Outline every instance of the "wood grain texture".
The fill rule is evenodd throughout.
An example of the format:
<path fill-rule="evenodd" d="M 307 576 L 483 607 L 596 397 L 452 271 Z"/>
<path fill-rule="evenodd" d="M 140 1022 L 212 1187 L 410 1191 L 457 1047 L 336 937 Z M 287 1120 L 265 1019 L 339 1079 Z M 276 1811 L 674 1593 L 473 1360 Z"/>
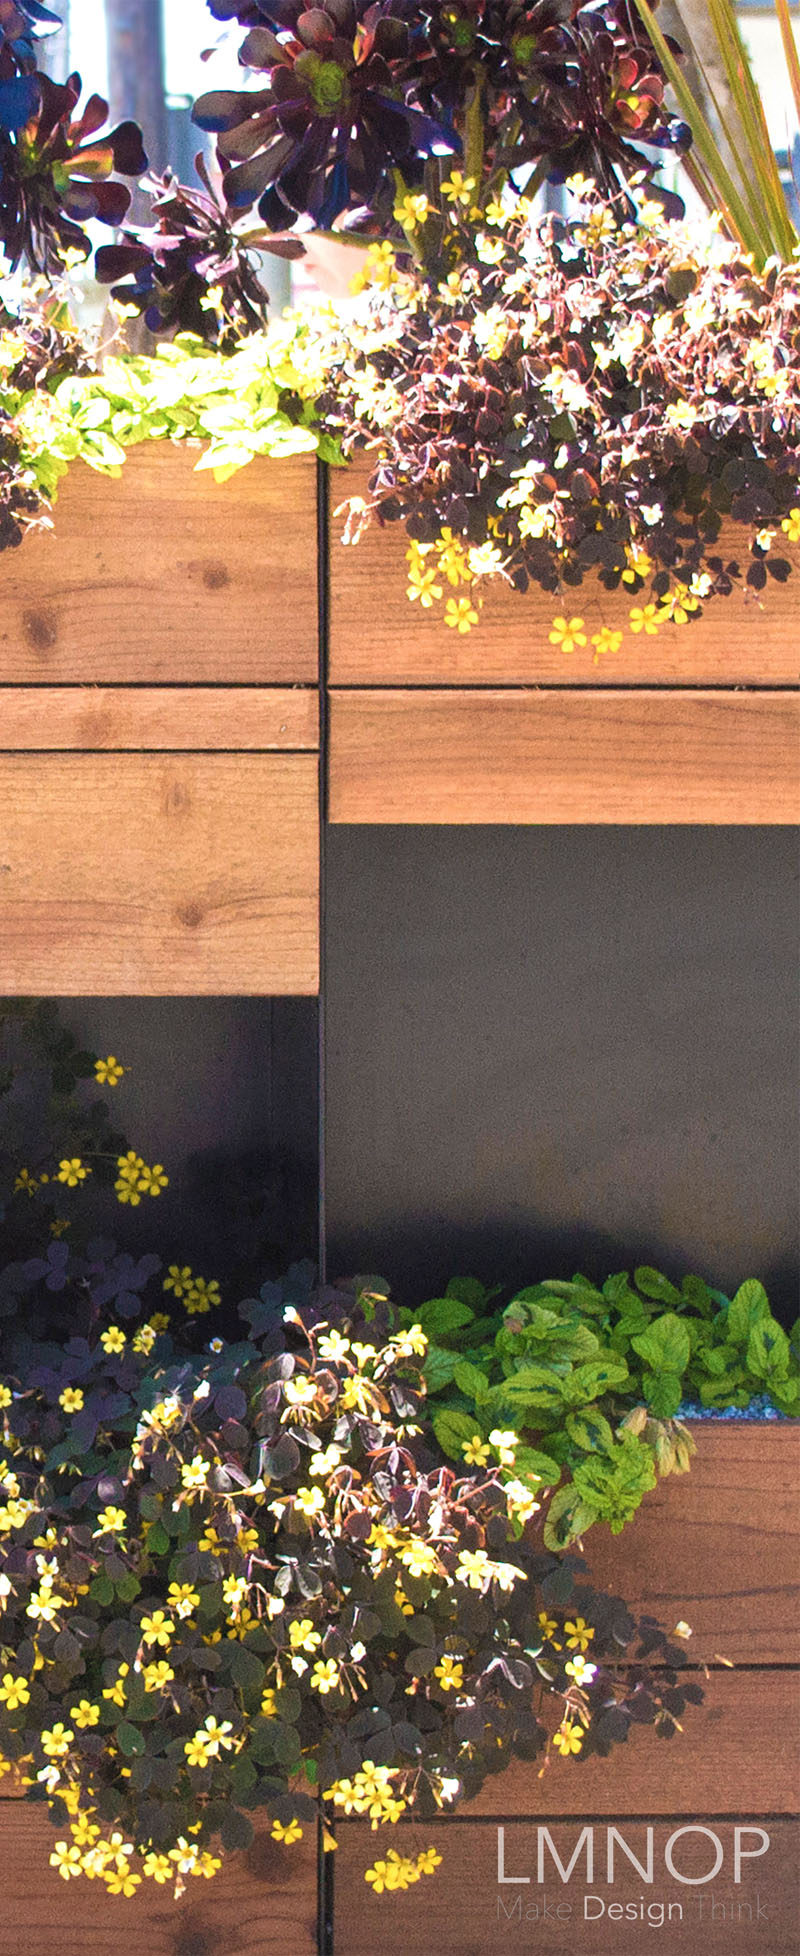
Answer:
<path fill-rule="evenodd" d="M 317 672 L 316 473 L 313 457 L 254 461 L 224 485 L 215 484 L 210 473 L 193 473 L 200 451 L 152 441 L 130 452 L 119 479 L 110 479 L 77 464 L 63 481 L 51 530 L 29 535 L 20 551 L 6 553 L 0 562 L 0 682 L 190 681 L 258 683 L 315 680 Z"/>
<path fill-rule="evenodd" d="M 688 1706 L 682 1716 L 683 1732 L 668 1741 L 658 1737 L 653 1727 L 640 1727 L 608 1756 L 564 1761 L 554 1752 L 541 1778 L 539 1764 L 517 1761 L 485 1784 L 478 1798 L 461 1812 L 510 1817 L 575 1814 L 598 1815 L 734 1814 L 745 1810 L 797 1815 L 800 1803 L 800 1673 L 796 1669 L 762 1670 L 716 1670 L 699 1678 L 707 1695 L 702 1706 Z"/>
<path fill-rule="evenodd" d="M 249 751 L 317 749 L 319 740 L 319 707 L 316 689 L 301 687 L 58 687 L 7 687 L 0 689 L 0 751 L 87 750 L 194 750 L 215 749 Z"/>
<path fill-rule="evenodd" d="M 800 696 L 782 692 L 662 691 L 628 688 L 611 692 L 408 690 L 332 691 L 331 704 L 329 819 L 333 822 L 566 824 L 575 823 L 791 823 L 800 807 Z"/>
<path fill-rule="evenodd" d="M 318 984 L 318 791 L 315 755 L 28 755 L 0 755 L 0 992 L 37 995 L 302 994 L 315 992 Z"/>
<path fill-rule="evenodd" d="M 584 1956 L 640 1956 L 652 1946 L 663 1956 L 698 1956 L 699 1950 L 751 1956 L 798 1956 L 798 1829 L 795 1822 L 758 1820 L 770 1838 L 762 1857 L 741 1863 L 741 1884 L 733 1882 L 734 1826 L 723 1822 L 715 1827 L 725 1857 L 718 1877 L 699 1887 L 679 1883 L 665 1867 L 665 1848 L 676 1827 L 662 1823 L 653 1829 L 653 1886 L 645 1884 L 622 1850 L 615 1846 L 613 1886 L 608 1883 L 606 1828 L 595 1831 L 592 1881 L 587 1881 L 585 1847 L 570 1879 L 564 1884 L 546 1841 L 543 1845 L 543 1885 L 538 1884 L 538 1836 L 524 1823 L 506 1826 L 503 1839 L 503 1873 L 528 1874 L 529 1884 L 499 1886 L 497 1827 L 455 1821 L 430 1826 L 402 1825 L 392 1829 L 392 1843 L 360 1824 L 342 1825 L 335 1857 L 337 1953 L 349 1956 L 465 1956 Z M 443 1859 L 433 1878 L 424 1877 L 408 1891 L 375 1896 L 363 1875 L 389 1845 L 411 1858 L 432 1844 Z M 673 1865 L 684 1875 L 705 1874 L 715 1863 L 714 1841 L 688 1836 L 672 1844 Z M 650 1921 L 612 1919 L 584 1900 L 592 1893 L 608 1904 L 656 1906 Z M 582 1825 L 553 1824 L 549 1831 L 563 1868 L 568 1868 Z M 623 1837 L 638 1860 L 647 1867 L 647 1827 L 629 1823 Z M 759 1836 L 741 1836 L 742 1849 L 762 1847 Z M 664 1904 L 664 1924 L 659 1927 L 658 1906 Z"/>
<path fill-rule="evenodd" d="M 623 1595 L 632 1607 L 670 1624 L 682 1618 L 693 1626 L 692 1655 L 707 1661 L 718 1651 L 737 1664 L 800 1664 L 800 1569 L 796 1547 L 800 1512 L 800 1426 L 729 1422 L 690 1427 L 698 1447 L 689 1474 L 665 1478 L 644 1501 L 632 1523 L 617 1537 L 598 1524 L 587 1533 L 584 1550 L 593 1582 Z"/>
<path fill-rule="evenodd" d="M 263 1821 L 250 1851 L 231 1855 L 213 1881 L 191 1880 L 182 1899 L 175 1901 L 171 1892 L 148 1882 L 133 1898 L 110 1897 L 97 1881 L 77 1880 L 65 1884 L 48 1863 L 57 1832 L 44 1809 L 0 1800 L 0 1956 L 74 1956 L 105 1956 L 115 1948 L 141 1956 L 289 1956 L 313 1956 L 316 1949 L 316 1860 L 314 1830 L 306 1830 L 307 1838 L 286 1850 L 272 1843 Z"/>
<path fill-rule="evenodd" d="M 479 627 L 462 636 L 444 624 L 442 607 L 425 612 L 408 600 L 403 525 L 372 526 L 356 546 L 341 545 L 342 518 L 331 519 L 331 683 L 338 685 L 509 683 L 619 685 L 794 684 L 800 676 L 797 636 L 798 572 L 784 586 L 771 582 L 762 602 L 738 593 L 707 605 L 701 619 L 684 628 L 663 628 L 655 638 L 638 638 L 627 628 L 630 605 L 643 602 L 624 590 L 606 592 L 594 576 L 554 597 L 535 586 L 522 596 L 499 584 L 487 587 Z M 619 653 L 602 656 L 595 666 L 592 643 L 568 656 L 548 642 L 555 614 L 584 617 L 587 640 L 603 625 L 625 631 Z M 347 473 L 330 472 L 330 502 L 334 512 L 349 495 L 364 493 L 365 471 L 355 467 Z M 722 536 L 722 555 L 743 561 L 743 532 L 733 524 Z"/>

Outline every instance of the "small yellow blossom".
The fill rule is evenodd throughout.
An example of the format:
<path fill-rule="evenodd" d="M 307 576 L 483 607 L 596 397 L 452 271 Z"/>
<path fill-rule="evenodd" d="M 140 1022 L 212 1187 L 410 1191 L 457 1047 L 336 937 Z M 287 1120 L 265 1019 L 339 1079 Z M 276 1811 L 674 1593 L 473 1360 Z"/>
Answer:
<path fill-rule="evenodd" d="M 68 1845 L 64 1839 L 56 1842 L 55 1847 L 49 1858 L 49 1865 L 57 1870 L 60 1876 L 66 1880 L 79 1876 L 82 1871 L 82 1856 L 80 1847 L 75 1845 Z"/>
<path fill-rule="evenodd" d="M 0 1701 L 10 1712 L 26 1705 L 30 1702 L 30 1692 L 25 1678 L 16 1678 L 9 1672 L 5 1672 L 0 1683 Z"/>
<path fill-rule="evenodd" d="M 445 624 L 461 635 L 468 633 L 478 622 L 479 614 L 469 598 L 463 597 L 458 599 L 448 599 L 445 608 Z"/>
<path fill-rule="evenodd" d="M 144 1166 L 137 1186 L 140 1193 L 148 1193 L 153 1197 L 158 1196 L 169 1183 L 169 1178 L 160 1163 L 155 1163 L 152 1167 Z"/>
<path fill-rule="evenodd" d="M 324 1695 L 338 1687 L 340 1679 L 339 1667 L 333 1659 L 325 1660 L 319 1660 L 313 1665 L 310 1681 L 311 1688 Z"/>
<path fill-rule="evenodd" d="M 4 1410 L 10 1406 L 13 1402 L 13 1395 L 11 1390 L 6 1384 L 0 1384 L 0 1410 Z"/>
<path fill-rule="evenodd" d="M 325 1511 L 325 1496 L 322 1489 L 318 1487 L 302 1487 L 296 1491 L 294 1498 L 294 1506 L 308 1518 L 312 1519 L 317 1517 Z"/>
<path fill-rule="evenodd" d="M 342 1452 L 338 1446 L 332 1444 L 324 1449 L 320 1449 L 312 1454 L 309 1470 L 312 1476 L 327 1476 L 336 1470 L 342 1460 Z"/>
<path fill-rule="evenodd" d="M 295 1650 L 303 1650 L 310 1652 L 319 1647 L 321 1640 L 321 1635 L 314 1627 L 311 1619 L 306 1618 L 293 1621 L 289 1626 L 289 1637 L 291 1648 Z"/>
<path fill-rule="evenodd" d="M 154 1851 L 149 1851 L 146 1856 L 144 1862 L 144 1873 L 146 1877 L 155 1880 L 157 1884 L 162 1885 L 174 1878 L 174 1872 L 168 1855 Z"/>
<path fill-rule="evenodd" d="M 629 614 L 630 631 L 635 634 L 642 633 L 647 636 L 653 636 L 657 635 L 661 621 L 658 609 L 654 602 L 650 602 L 641 607 L 631 607 Z"/>
<path fill-rule="evenodd" d="M 327 1360 L 338 1360 L 346 1356 L 350 1348 L 350 1342 L 334 1329 L 324 1334 L 319 1338 L 317 1348 L 320 1356 Z"/>
<path fill-rule="evenodd" d="M 100 1707 L 83 1697 L 77 1705 L 70 1708 L 69 1716 L 73 1719 L 76 1726 L 80 1729 L 89 1729 L 94 1727 L 99 1723 L 100 1715 Z"/>
<path fill-rule="evenodd" d="M 477 1435 L 462 1443 L 462 1452 L 467 1463 L 471 1465 L 486 1465 L 490 1458 L 490 1450 L 488 1444 Z"/>
<path fill-rule="evenodd" d="M 603 654 L 615 654 L 619 651 L 623 638 L 622 630 L 616 630 L 604 626 L 591 636 L 591 645 L 595 648 L 593 661 L 596 665 Z"/>
<path fill-rule="evenodd" d="M 434 1668 L 433 1674 L 438 1680 L 443 1691 L 454 1690 L 461 1690 L 463 1686 L 463 1668 L 462 1663 L 445 1654 Z"/>
<path fill-rule="evenodd" d="M 595 1634 L 594 1628 L 586 1623 L 582 1616 L 578 1616 L 574 1621 L 570 1620 L 565 1621 L 564 1628 L 568 1650 L 579 1650 L 584 1654 L 588 1648 L 591 1640 Z"/>
<path fill-rule="evenodd" d="M 790 543 L 800 542 L 800 507 L 794 507 L 781 522 L 781 529 L 786 535 Z"/>
<path fill-rule="evenodd" d="M 102 1694 L 103 1698 L 114 1704 L 118 1708 L 123 1708 L 125 1704 L 124 1680 L 129 1675 L 129 1667 L 127 1663 L 121 1663 L 116 1678 L 110 1686 L 103 1688 Z"/>
<path fill-rule="evenodd" d="M 188 1316 L 206 1314 L 211 1308 L 220 1305 L 221 1295 L 219 1283 L 215 1280 L 208 1280 L 198 1277 L 193 1279 L 185 1297 L 185 1306 Z"/>
<path fill-rule="evenodd" d="M 166 1689 L 167 1685 L 174 1680 L 175 1674 L 170 1665 L 164 1659 L 145 1665 L 142 1672 L 146 1692 L 153 1692 Z"/>
<path fill-rule="evenodd" d="M 181 1477 L 183 1488 L 191 1490 L 200 1488 L 205 1489 L 210 1468 L 209 1462 L 196 1455 L 191 1462 L 183 1463 L 181 1469 Z"/>
<path fill-rule="evenodd" d="M 549 641 L 567 655 L 577 648 L 583 648 L 587 643 L 587 637 L 584 628 L 584 621 L 582 617 L 575 616 L 568 619 L 563 615 L 557 615 L 553 620 L 552 628 L 549 633 Z"/>
<path fill-rule="evenodd" d="M 569 1720 L 564 1720 L 559 1728 L 553 1736 L 553 1744 L 563 1756 L 576 1755 L 581 1751 L 583 1740 L 583 1734 L 580 1726 Z"/>
<path fill-rule="evenodd" d="M 209 1763 L 211 1756 L 203 1740 L 202 1734 L 197 1734 L 185 1742 L 184 1751 L 189 1766 L 200 1769 L 205 1768 Z"/>
<path fill-rule="evenodd" d="M 70 1744 L 74 1739 L 75 1735 L 73 1730 L 64 1726 L 63 1722 L 58 1722 L 52 1728 L 43 1730 L 41 1734 L 41 1745 L 46 1756 L 51 1759 L 63 1758 L 68 1753 Z"/>
<path fill-rule="evenodd" d="M 175 1629 L 174 1620 L 159 1608 L 151 1614 L 143 1616 L 140 1623 L 140 1629 L 143 1642 L 147 1645 L 159 1645 L 164 1648 L 168 1648 Z"/>
<path fill-rule="evenodd" d="M 498 1452 L 500 1464 L 504 1466 L 513 1466 L 515 1461 L 517 1448 L 519 1444 L 519 1436 L 514 1430 L 494 1429 L 489 1434 L 490 1445 Z"/>
<path fill-rule="evenodd" d="M 668 404 L 665 414 L 665 419 L 669 426 L 686 430 L 690 430 L 696 423 L 698 411 L 694 405 L 684 400 Z"/>
<path fill-rule="evenodd" d="M 273 1822 L 271 1830 L 271 1836 L 275 1841 L 289 1845 L 303 1837 L 303 1829 L 296 1819 L 292 1818 L 288 1825 L 283 1825 L 278 1819 Z"/>
<path fill-rule="evenodd" d="M 127 1517 L 124 1510 L 114 1505 L 106 1505 L 100 1512 L 98 1516 L 98 1526 L 93 1532 L 95 1536 L 108 1532 L 113 1533 L 119 1532 L 125 1528 L 127 1521 Z"/>
<path fill-rule="evenodd" d="M 90 1168 L 82 1162 L 80 1156 L 61 1160 L 56 1178 L 57 1181 L 71 1188 L 77 1186 L 85 1180 L 91 1172 Z"/>
<path fill-rule="evenodd" d="M 82 1389 L 66 1387 L 59 1396 L 59 1404 L 65 1412 L 77 1412 L 83 1409 L 84 1403 L 84 1395 Z"/>
<path fill-rule="evenodd" d="M 95 1077 L 98 1084 L 116 1087 L 123 1076 L 126 1069 L 113 1054 L 106 1058 L 100 1059 L 95 1063 Z"/>
<path fill-rule="evenodd" d="M 109 1355 L 121 1353 L 125 1349 L 126 1339 L 126 1333 L 118 1326 L 111 1326 L 100 1335 L 100 1342 L 105 1352 Z"/>
<path fill-rule="evenodd" d="M 443 196 L 454 206 L 468 208 L 472 200 L 472 194 L 476 186 L 474 177 L 464 177 L 459 169 L 451 171 L 449 178 L 441 186 Z"/>
<path fill-rule="evenodd" d="M 15 1193 L 25 1193 L 32 1199 L 40 1185 L 38 1180 L 33 1176 L 27 1168 L 23 1168 L 16 1176 L 13 1187 Z"/>
<path fill-rule="evenodd" d="M 163 1281 L 162 1289 L 166 1292 L 172 1291 L 177 1299 L 182 1298 L 187 1287 L 192 1283 L 192 1271 L 190 1266 L 169 1265 L 167 1277 Z"/>
<path fill-rule="evenodd" d="M 169 1608 L 181 1619 L 188 1618 L 199 1605 L 200 1599 L 199 1592 L 189 1583 L 183 1583 L 171 1582 L 168 1587 L 167 1600 Z"/>
<path fill-rule="evenodd" d="M 587 1662 L 581 1654 L 577 1655 L 565 1664 L 565 1669 L 578 1685 L 590 1684 L 595 1675 L 597 1667 Z"/>

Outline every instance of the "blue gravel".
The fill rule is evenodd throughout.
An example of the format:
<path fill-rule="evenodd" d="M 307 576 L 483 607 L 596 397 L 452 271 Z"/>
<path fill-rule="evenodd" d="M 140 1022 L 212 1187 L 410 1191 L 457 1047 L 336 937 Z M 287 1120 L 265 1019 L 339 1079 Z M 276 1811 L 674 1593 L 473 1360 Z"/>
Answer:
<path fill-rule="evenodd" d="M 723 1421 L 727 1420 L 769 1422 L 784 1421 L 791 1418 L 774 1407 L 765 1395 L 754 1396 L 745 1409 L 733 1407 L 718 1409 L 705 1408 L 695 1403 L 683 1402 L 679 1408 L 676 1417 L 683 1420 L 710 1421 Z"/>

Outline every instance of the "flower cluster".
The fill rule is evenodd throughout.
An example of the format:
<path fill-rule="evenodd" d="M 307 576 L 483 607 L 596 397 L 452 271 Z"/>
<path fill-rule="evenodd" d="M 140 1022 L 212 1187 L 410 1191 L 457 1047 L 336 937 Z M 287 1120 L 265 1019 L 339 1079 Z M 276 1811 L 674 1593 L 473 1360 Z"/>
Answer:
<path fill-rule="evenodd" d="M 791 571 L 785 550 L 800 534 L 800 292 L 796 265 L 771 264 L 763 276 L 711 226 L 701 234 L 644 204 L 635 222 L 581 179 L 571 185 L 583 206 L 569 223 L 549 219 L 534 229 L 529 205 L 469 210 L 471 188 L 452 175 L 431 211 L 424 197 L 398 207 L 413 245 L 415 226 L 433 224 L 438 240 L 435 271 L 384 258 L 349 318 L 320 325 L 330 382 L 320 408 L 348 454 L 370 453 L 369 493 L 354 503 L 346 536 L 353 541 L 373 513 L 383 522 L 404 520 L 409 538 L 409 595 L 425 612 L 443 603 L 445 623 L 460 633 L 475 625 L 485 579 L 498 578 L 523 592 L 532 580 L 562 599 L 549 636 L 567 654 L 587 646 L 584 622 L 562 595 L 590 573 L 630 596 L 629 629 L 647 636 L 697 618 L 705 601 L 742 583 L 755 594 Z M 731 557 L 720 529 L 728 517 L 741 527 L 744 561 Z M 619 636 L 607 628 L 592 637 L 593 657 L 619 649 Z"/>
<path fill-rule="evenodd" d="M 550 1761 L 605 1752 L 639 1721 L 669 1733 L 700 1688 L 679 1678 L 685 1655 L 648 1621 L 637 1627 L 622 1603 L 578 1581 L 578 1566 L 539 1549 L 509 1516 L 514 1506 L 493 1467 L 468 1471 L 435 1463 L 424 1423 L 425 1334 L 413 1325 L 380 1340 L 347 1335 L 312 1309 L 306 1329 L 296 1308 L 261 1335 L 262 1302 L 242 1307 L 252 1335 L 193 1361 L 177 1355 L 168 1339 L 145 1346 L 119 1327 L 31 1356 L 24 1377 L 0 1384 L 0 1749 L 28 1789 L 45 1794 L 61 1831 L 50 1862 L 65 1881 L 83 1874 L 126 1896 L 149 1879 L 181 1888 L 187 1876 L 212 1875 L 224 1852 L 250 1842 L 253 1811 L 266 1808 L 274 1840 L 291 1846 L 323 1802 L 332 1828 L 339 1813 L 362 1815 L 378 1828 L 413 1810 L 425 1820 L 470 1794 L 513 1752 Z M 368 1875 L 378 1890 L 405 1887 L 437 1862 L 429 1849 L 416 1862 L 391 1851 Z"/>

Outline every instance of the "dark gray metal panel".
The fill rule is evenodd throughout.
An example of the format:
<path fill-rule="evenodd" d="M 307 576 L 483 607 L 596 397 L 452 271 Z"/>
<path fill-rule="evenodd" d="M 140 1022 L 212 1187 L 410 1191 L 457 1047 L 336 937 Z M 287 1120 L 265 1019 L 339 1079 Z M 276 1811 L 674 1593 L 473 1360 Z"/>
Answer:
<path fill-rule="evenodd" d="M 328 1077 L 327 1204 L 331 1274 L 377 1268 L 412 1295 L 430 1294 L 456 1270 L 516 1282 L 582 1268 L 595 1277 L 646 1258 L 679 1275 L 693 1267 L 724 1287 L 758 1272 L 771 1285 L 776 1303 L 797 1308 L 797 846 L 786 829 L 578 828 L 568 829 L 333 828 L 328 835 L 327 971 Z"/>

